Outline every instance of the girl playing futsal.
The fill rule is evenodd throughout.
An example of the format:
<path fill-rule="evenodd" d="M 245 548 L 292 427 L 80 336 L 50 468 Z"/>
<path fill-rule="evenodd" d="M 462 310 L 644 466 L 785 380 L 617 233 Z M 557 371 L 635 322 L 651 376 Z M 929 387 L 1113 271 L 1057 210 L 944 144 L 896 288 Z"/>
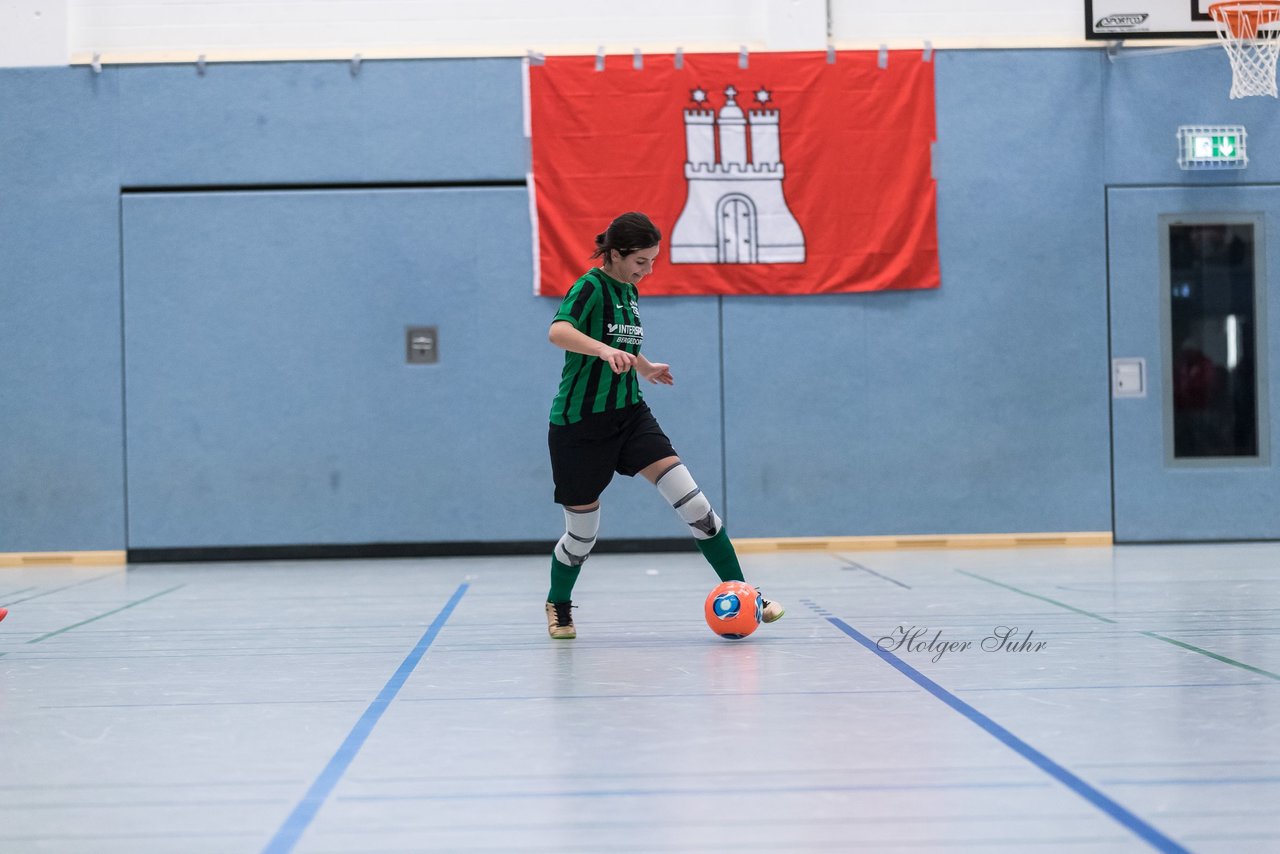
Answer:
<path fill-rule="evenodd" d="M 637 284 L 653 270 L 662 235 L 645 214 L 632 212 L 620 215 L 595 240 L 595 254 L 603 262 L 583 275 L 571 288 L 552 321 L 548 339 L 566 352 L 561 382 L 550 413 L 549 446 L 555 487 L 554 500 L 565 508 L 566 531 L 554 549 L 551 564 L 551 585 L 545 608 L 550 636 L 561 640 L 577 637 L 571 614 L 571 592 L 583 564 L 595 543 L 600 517 L 599 497 L 616 472 L 630 477 L 638 473 L 653 483 L 690 528 L 698 547 L 722 581 L 744 581 L 734 548 L 721 522 L 643 400 L 637 375 L 651 383 L 674 384 L 669 365 L 639 355 L 644 334 L 639 315 Z M 785 611 L 777 602 L 763 601 L 763 622 L 775 622 Z"/>

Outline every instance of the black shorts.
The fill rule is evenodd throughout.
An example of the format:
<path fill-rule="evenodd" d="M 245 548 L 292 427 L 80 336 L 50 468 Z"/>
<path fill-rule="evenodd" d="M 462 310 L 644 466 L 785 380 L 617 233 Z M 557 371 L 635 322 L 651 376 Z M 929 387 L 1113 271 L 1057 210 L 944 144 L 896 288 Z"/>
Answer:
<path fill-rule="evenodd" d="M 596 501 L 612 479 L 614 472 L 627 476 L 633 476 L 652 463 L 676 453 L 646 403 L 642 401 L 622 409 L 585 416 L 581 421 L 568 425 L 550 424 L 548 441 L 555 487 L 554 499 L 557 504 L 573 506 L 587 505 Z"/>

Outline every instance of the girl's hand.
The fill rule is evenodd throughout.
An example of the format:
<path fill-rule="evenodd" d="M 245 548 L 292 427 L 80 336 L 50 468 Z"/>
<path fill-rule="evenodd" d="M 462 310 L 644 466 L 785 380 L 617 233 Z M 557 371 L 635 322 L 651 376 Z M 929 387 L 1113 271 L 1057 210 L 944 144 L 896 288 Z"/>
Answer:
<path fill-rule="evenodd" d="M 663 363 L 648 363 L 646 364 L 637 366 L 637 371 L 647 380 L 651 383 L 659 384 L 674 385 L 674 379 L 670 371 L 670 365 Z"/>
<path fill-rule="evenodd" d="M 622 374 L 636 366 L 636 356 L 632 354 L 602 344 L 597 355 L 608 363 L 615 374 Z"/>

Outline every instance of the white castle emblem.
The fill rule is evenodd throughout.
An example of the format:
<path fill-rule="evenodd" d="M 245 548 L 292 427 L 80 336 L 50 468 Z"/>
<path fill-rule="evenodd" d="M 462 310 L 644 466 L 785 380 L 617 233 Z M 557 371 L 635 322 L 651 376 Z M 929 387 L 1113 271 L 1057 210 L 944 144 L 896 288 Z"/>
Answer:
<path fill-rule="evenodd" d="M 708 96 L 700 87 L 691 94 L 698 107 L 684 110 L 687 156 L 684 169 L 688 187 L 687 201 L 673 229 L 669 263 L 761 264 L 805 262 L 804 236 L 783 195 L 784 166 L 780 158 L 779 110 L 767 108 L 770 93 L 762 87 L 755 95 L 762 108 L 745 113 L 735 100 L 737 90 L 731 85 L 725 89 L 726 103 L 718 112 L 702 106 Z M 747 147 L 749 131 L 750 160 Z"/>

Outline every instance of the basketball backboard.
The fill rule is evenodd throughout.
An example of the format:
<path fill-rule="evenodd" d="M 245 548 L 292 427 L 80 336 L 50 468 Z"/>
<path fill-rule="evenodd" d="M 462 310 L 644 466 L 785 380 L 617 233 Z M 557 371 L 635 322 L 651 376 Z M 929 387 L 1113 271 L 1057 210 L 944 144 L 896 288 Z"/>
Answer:
<path fill-rule="evenodd" d="M 1168 39 L 1215 39 L 1215 26 L 1207 8 L 1217 0 L 1084 0 L 1085 16 L 1085 38 L 1095 40 Z"/>

